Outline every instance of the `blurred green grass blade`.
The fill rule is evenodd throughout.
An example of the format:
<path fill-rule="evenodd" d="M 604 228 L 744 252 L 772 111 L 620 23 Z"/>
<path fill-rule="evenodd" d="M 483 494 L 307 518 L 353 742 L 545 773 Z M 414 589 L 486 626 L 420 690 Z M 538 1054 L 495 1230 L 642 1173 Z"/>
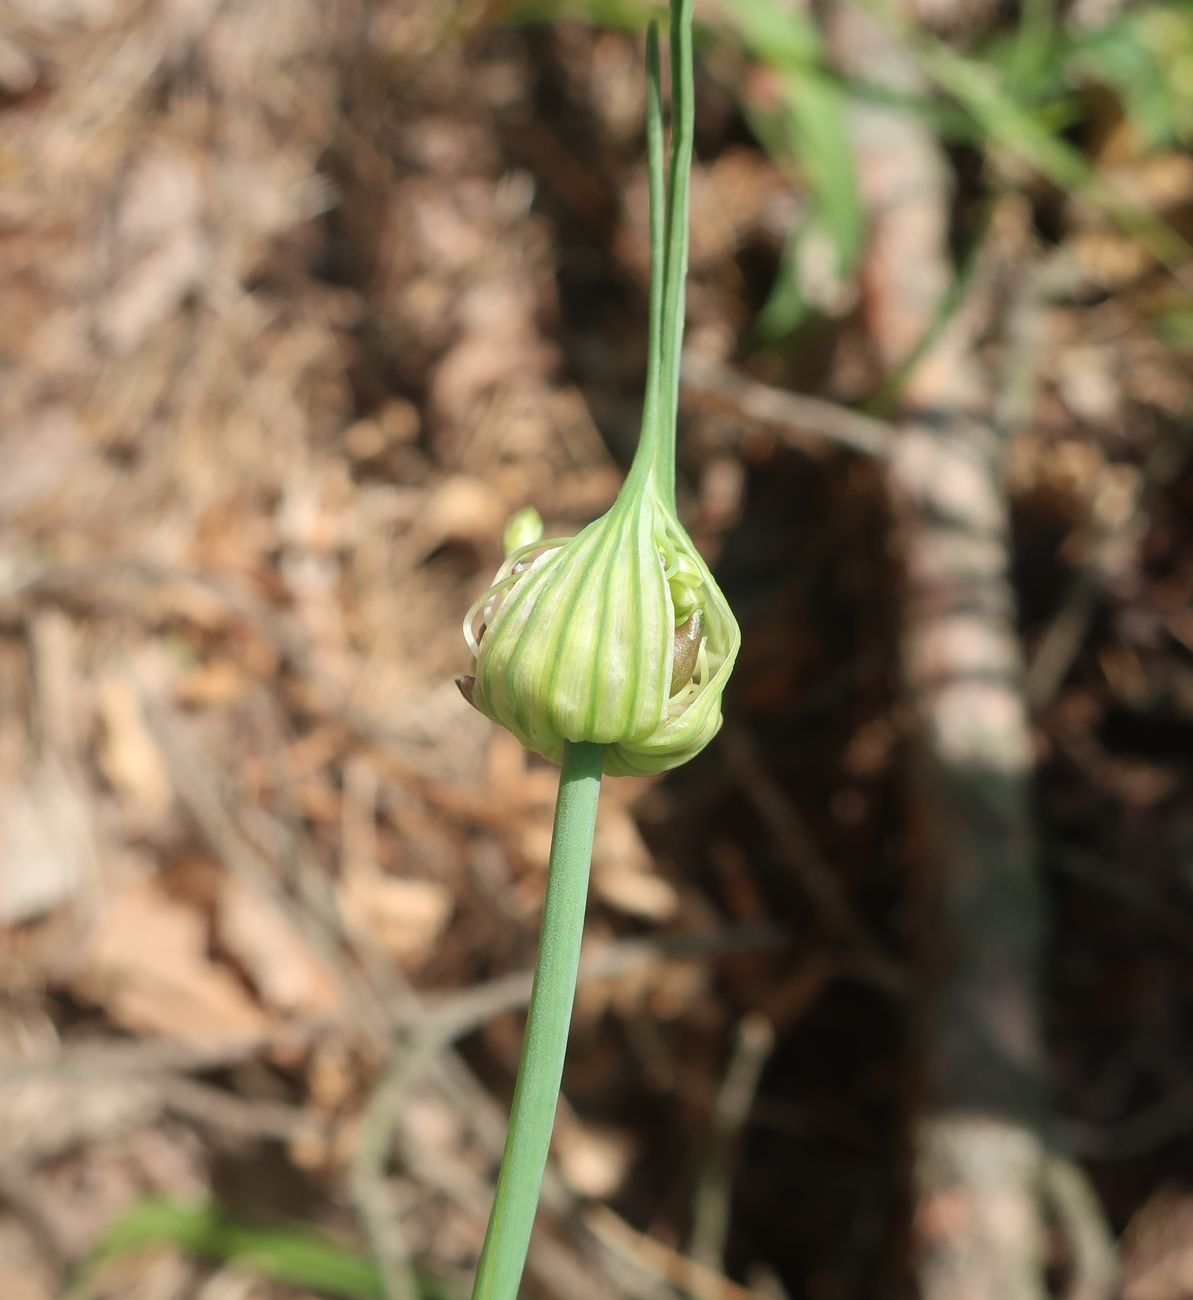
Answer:
<path fill-rule="evenodd" d="M 792 135 L 814 196 L 817 220 L 831 236 L 838 255 L 838 272 L 844 279 L 855 270 L 864 240 L 865 223 L 857 182 L 853 151 L 847 122 L 845 97 L 831 84 L 813 77 L 793 78 L 788 90 Z"/>
<path fill-rule="evenodd" d="M 734 25 L 743 43 L 752 55 L 780 68 L 801 74 L 817 61 L 821 53 L 820 36 L 809 18 L 793 9 L 782 9 L 771 0 L 734 0 L 733 6 L 726 6 L 726 16 Z"/>
<path fill-rule="evenodd" d="M 788 335 L 806 314 L 807 304 L 795 279 L 800 235 L 822 234 L 834 252 L 836 277 L 844 281 L 854 273 L 863 249 L 865 225 L 846 113 L 849 87 L 825 68 L 823 45 L 815 26 L 805 14 L 781 10 L 770 0 L 736 0 L 722 11 L 735 36 L 751 57 L 775 70 L 781 80 L 781 97 L 777 112 L 769 114 L 743 107 L 763 146 L 783 167 L 796 167 L 805 178 L 809 192 L 808 217 L 789 243 L 775 284 L 755 330 L 771 342 Z M 533 0 L 518 7 L 511 20 L 525 22 L 581 18 L 598 25 L 641 28 L 657 13 L 653 6 L 614 0 Z"/>
<path fill-rule="evenodd" d="M 1020 21 L 1014 37 L 1007 72 L 1008 92 L 1020 102 L 1050 69 L 1055 66 L 1057 39 L 1056 0 L 1024 0 Z"/>
<path fill-rule="evenodd" d="M 134 1207 L 112 1227 L 95 1249 L 85 1271 L 85 1277 L 103 1263 L 155 1246 L 170 1246 L 204 1261 L 234 1266 L 283 1283 L 344 1300 L 385 1300 L 380 1271 L 368 1255 L 337 1244 L 301 1223 L 272 1227 L 251 1225 L 235 1219 L 216 1204 L 192 1204 L 152 1198 Z M 421 1293 L 430 1300 L 448 1300 L 446 1292 L 420 1278 Z"/>
<path fill-rule="evenodd" d="M 770 0 L 737 0 L 725 11 L 745 49 L 754 58 L 771 66 L 782 76 L 783 109 L 772 123 L 760 122 L 759 137 L 765 148 L 782 162 L 795 163 L 805 175 L 810 193 L 809 228 L 826 234 L 836 254 L 838 278 L 847 279 L 856 268 L 864 244 L 865 219 L 859 191 L 847 112 L 847 94 L 841 82 L 823 72 L 824 52 L 820 36 L 810 18 L 796 11 L 781 10 Z M 799 251 L 789 246 L 784 255 L 782 276 L 788 283 L 777 283 L 759 324 L 771 337 L 782 323 L 793 328 L 799 317 L 802 300 L 791 280 Z M 751 124 L 763 115 L 755 114 Z"/>
<path fill-rule="evenodd" d="M 665 22 L 668 10 L 666 4 L 655 4 L 625 0 L 524 0 L 524 3 L 515 4 L 501 21 L 509 25 L 553 23 L 567 21 L 581 21 L 595 26 L 634 31 L 644 31 L 652 21 Z"/>
<path fill-rule="evenodd" d="M 1064 54 L 1064 65 L 1070 77 L 1102 82 L 1120 94 L 1127 117 L 1138 132 L 1145 149 L 1193 143 L 1193 4 L 1181 0 L 1173 4 L 1162 4 L 1127 13 L 1096 31 L 1081 34 Z"/>
<path fill-rule="evenodd" d="M 947 137 L 973 142 L 981 138 L 968 114 L 929 98 L 906 94 L 853 77 L 845 77 L 823 60 L 819 42 L 809 45 L 805 57 L 798 54 L 799 45 L 788 35 L 780 39 L 778 46 L 789 59 L 785 70 L 799 73 L 835 89 L 844 100 L 855 99 L 917 114 Z M 568 21 L 583 22 L 596 27 L 635 32 L 645 31 L 652 20 L 665 21 L 667 6 L 631 0 L 524 0 L 499 18 L 502 26 L 541 25 Z M 697 47 L 709 41 L 724 40 L 724 10 L 715 24 L 694 23 L 694 35 Z M 762 128 L 754 132 L 766 151 L 777 157 L 788 157 L 785 140 Z M 762 52 L 754 54 L 758 61 L 771 67 L 771 60 Z M 740 30 L 734 27 L 735 39 L 741 44 Z M 727 16 L 731 23 L 735 15 L 730 11 Z"/>
<path fill-rule="evenodd" d="M 1153 321 L 1157 334 L 1169 346 L 1180 351 L 1193 351 L 1193 299 L 1163 306 L 1154 313 Z"/>
<path fill-rule="evenodd" d="M 1193 141 L 1193 5 L 1183 0 L 1120 13 L 1096 29 L 1069 32 L 1054 21 L 1048 26 L 1048 14 L 1055 0 L 1026 0 L 1024 15 L 1015 34 L 996 34 L 980 48 L 981 61 L 997 69 L 1004 77 L 1004 90 L 1022 106 L 1068 100 L 1078 119 L 1077 93 L 1082 86 L 1101 85 L 1115 92 L 1143 150 Z"/>
<path fill-rule="evenodd" d="M 1035 169 L 1057 187 L 1089 200 L 1142 244 L 1155 259 L 1174 271 L 1193 257 L 1193 249 L 1182 236 L 1154 212 L 1131 200 L 1104 177 L 1075 149 L 1054 135 L 1004 89 L 997 68 L 965 57 L 926 32 L 910 28 L 890 14 L 885 5 L 869 0 L 869 7 L 893 29 L 930 79 L 970 113 L 989 138 Z"/>
<path fill-rule="evenodd" d="M 799 233 L 798 229 L 787 240 L 782 251 L 779 267 L 767 298 L 753 323 L 751 343 L 763 347 L 772 346 L 788 338 L 809 314 L 809 305 L 800 288 L 798 269 L 799 261 Z"/>
<path fill-rule="evenodd" d="M 824 49 L 814 23 L 804 13 L 782 11 L 772 0 L 735 0 L 723 10 L 739 41 L 754 58 L 774 69 L 784 80 L 785 113 L 781 115 L 782 136 L 769 133 L 763 147 L 789 161 L 798 161 L 806 173 L 818 215 L 836 247 L 842 276 L 852 273 L 862 247 L 864 224 L 846 114 L 846 90 L 842 82 L 824 69 Z M 557 22 L 574 17 L 601 26 L 640 30 L 666 9 L 657 5 L 632 3 L 628 0 L 530 0 L 514 9 L 507 22 Z"/>

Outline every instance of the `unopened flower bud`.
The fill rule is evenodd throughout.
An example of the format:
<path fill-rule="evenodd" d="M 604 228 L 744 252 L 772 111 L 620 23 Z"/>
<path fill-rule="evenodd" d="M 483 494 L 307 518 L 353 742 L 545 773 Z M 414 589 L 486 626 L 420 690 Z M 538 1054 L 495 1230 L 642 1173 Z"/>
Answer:
<path fill-rule="evenodd" d="M 720 701 L 740 643 L 737 624 L 715 581 L 674 514 L 662 504 L 648 480 L 618 499 L 610 511 L 571 539 L 536 540 L 511 550 L 488 591 L 469 612 L 464 631 L 475 661 L 472 679 L 461 679 L 461 689 L 473 706 L 513 732 L 526 747 L 559 762 L 566 740 L 606 744 L 605 771 L 610 774 L 648 774 L 673 768 L 698 753 L 721 727 Z"/>

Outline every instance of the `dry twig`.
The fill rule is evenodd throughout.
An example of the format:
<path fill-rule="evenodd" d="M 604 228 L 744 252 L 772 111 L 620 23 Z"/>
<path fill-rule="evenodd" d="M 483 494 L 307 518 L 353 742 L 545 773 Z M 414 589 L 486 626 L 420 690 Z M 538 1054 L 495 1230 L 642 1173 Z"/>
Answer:
<path fill-rule="evenodd" d="M 884 422 L 835 403 L 767 385 L 725 365 L 691 355 L 685 358 L 682 377 L 685 393 L 694 399 L 720 407 L 754 424 L 779 430 L 793 445 L 803 445 L 810 434 L 812 440 L 826 439 L 856 453 L 883 458 L 890 454 L 892 428 Z"/>

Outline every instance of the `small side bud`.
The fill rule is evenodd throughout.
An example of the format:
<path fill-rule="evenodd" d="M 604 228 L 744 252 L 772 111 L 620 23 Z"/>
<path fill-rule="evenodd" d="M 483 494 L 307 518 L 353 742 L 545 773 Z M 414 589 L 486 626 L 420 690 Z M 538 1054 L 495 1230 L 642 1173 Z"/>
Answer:
<path fill-rule="evenodd" d="M 533 507 L 525 507 L 514 514 L 507 523 L 503 535 L 503 550 L 506 557 L 539 541 L 544 531 L 542 518 Z"/>

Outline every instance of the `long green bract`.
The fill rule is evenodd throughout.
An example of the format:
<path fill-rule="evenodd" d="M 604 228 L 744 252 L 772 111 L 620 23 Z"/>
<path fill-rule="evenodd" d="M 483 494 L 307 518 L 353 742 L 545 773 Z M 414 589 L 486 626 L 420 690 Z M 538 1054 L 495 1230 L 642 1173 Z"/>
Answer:
<path fill-rule="evenodd" d="M 651 474 L 659 497 L 671 510 L 675 505 L 675 444 L 684 325 L 685 289 L 689 244 L 689 201 L 694 132 L 694 87 L 692 65 L 692 0 L 673 0 L 670 37 L 672 86 L 671 142 L 669 176 L 664 175 L 661 82 L 657 28 L 652 24 L 648 32 L 647 82 L 647 130 L 650 215 L 651 275 L 647 380 L 640 439 L 629 479 Z"/>
<path fill-rule="evenodd" d="M 675 446 L 685 309 L 685 291 L 689 246 L 689 208 L 690 178 L 694 141 L 694 86 L 692 52 L 692 0 L 678 0 L 673 8 L 670 33 L 672 88 L 672 147 L 666 219 L 666 252 L 662 333 L 662 353 L 664 416 L 660 424 L 660 447 L 656 453 L 656 463 L 662 467 L 657 488 L 662 498 L 673 509 L 675 505 Z"/>

